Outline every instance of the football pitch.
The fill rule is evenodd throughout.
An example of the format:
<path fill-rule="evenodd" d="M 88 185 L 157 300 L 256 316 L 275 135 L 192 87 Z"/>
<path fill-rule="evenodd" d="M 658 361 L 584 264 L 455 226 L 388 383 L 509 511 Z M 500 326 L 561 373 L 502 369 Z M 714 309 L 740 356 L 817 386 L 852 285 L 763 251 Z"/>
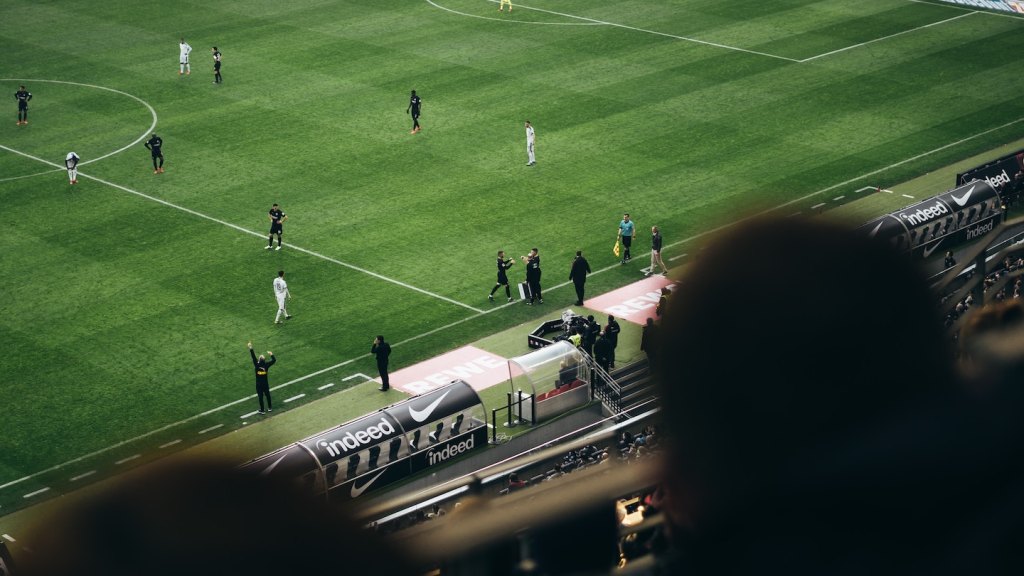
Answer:
<path fill-rule="evenodd" d="M 359 381 L 349 375 L 376 373 L 368 348 L 377 333 L 394 343 L 393 371 L 528 320 L 554 315 L 576 299 L 565 283 L 574 251 L 583 250 L 594 268 L 589 295 L 640 279 L 652 224 L 666 237 L 666 261 L 697 250 L 704 234 L 754 213 L 798 214 L 833 197 L 899 182 L 1024 136 L 1024 18 L 914 0 L 631 0 L 527 0 L 505 14 L 490 0 L 217 0 L 206 2 L 6 0 L 0 8 L 0 84 L 9 114 L 0 125 L 0 165 L 3 379 L 0 389 L 0 515 L 25 505 L 55 477 L 93 469 L 87 455 L 102 451 L 119 460 L 169 445 L 183 426 L 212 436 L 236 430 L 256 403 L 246 340 L 280 359 L 269 375 L 281 410 L 303 405 Z M 535 246 L 541 250 L 545 305 L 489 303 L 497 249 L 517 258 Z M 622 267 L 610 252 L 623 211 L 637 221 L 640 257 Z M 294 318 L 276 326 L 272 279 L 285 269 Z M 276 201 L 287 214 L 283 250 L 265 250 L 269 208 Z M 165 173 L 155 175 L 144 142 L 153 131 L 164 139 Z M 423 99 L 422 132 L 410 134 L 409 93 L 414 88 Z M 23 83 L 31 94 L 28 125 L 17 125 L 14 94 Z M 537 166 L 526 167 L 524 121 L 536 127 Z M 78 184 L 70 187 L 62 162 L 70 150 L 82 157 Z M 193 47 L 191 75 L 179 75 L 178 43 L 182 36 Z M 223 52 L 223 84 L 213 84 L 211 47 Z M 308 395 L 289 406 L 280 402 L 294 394 Z M 523 280 L 522 262 L 509 275 Z"/>

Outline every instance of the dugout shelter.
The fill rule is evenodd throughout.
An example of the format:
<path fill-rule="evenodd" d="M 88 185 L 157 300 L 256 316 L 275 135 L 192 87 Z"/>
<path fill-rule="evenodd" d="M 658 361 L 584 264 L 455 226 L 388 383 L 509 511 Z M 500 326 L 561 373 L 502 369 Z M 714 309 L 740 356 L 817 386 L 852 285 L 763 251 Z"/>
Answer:
<path fill-rule="evenodd" d="M 573 408 L 587 404 L 592 398 L 591 383 L 594 372 L 594 364 L 591 358 L 568 341 L 562 340 L 529 353 L 508 360 L 510 388 L 513 394 L 522 404 L 521 419 L 534 423 L 550 418 Z"/>
<path fill-rule="evenodd" d="M 241 468 L 253 473 L 282 475 L 300 482 L 313 493 L 332 499 L 350 500 L 431 468 L 437 467 L 458 456 L 487 446 L 486 410 L 479 396 L 466 381 L 456 380 L 433 391 L 407 399 L 346 423 L 336 426 L 243 464 Z"/>

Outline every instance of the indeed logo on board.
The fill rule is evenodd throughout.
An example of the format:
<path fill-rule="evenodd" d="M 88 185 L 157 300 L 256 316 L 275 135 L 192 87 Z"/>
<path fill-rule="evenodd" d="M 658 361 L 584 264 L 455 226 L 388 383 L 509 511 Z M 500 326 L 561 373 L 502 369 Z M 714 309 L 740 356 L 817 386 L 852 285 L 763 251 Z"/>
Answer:
<path fill-rule="evenodd" d="M 966 231 L 966 240 L 971 240 L 982 236 L 990 232 L 994 229 L 995 219 L 993 219 L 984 224 L 980 224 L 974 228 L 970 229 Z"/>
<path fill-rule="evenodd" d="M 993 188 L 997 188 L 1003 184 L 1010 184 L 1011 179 L 1004 168 L 1001 173 L 997 175 L 990 177 L 985 177 L 984 180 L 990 184 Z"/>
<path fill-rule="evenodd" d="M 382 416 L 380 424 L 369 426 L 364 430 L 360 430 L 354 433 L 350 432 L 345 433 L 341 438 L 328 442 L 324 440 L 319 441 L 317 445 L 326 450 L 330 456 L 336 457 L 351 450 L 360 450 L 364 445 L 380 439 L 395 432 L 394 427 Z"/>
<path fill-rule="evenodd" d="M 473 449 L 474 447 L 474 436 L 470 436 L 466 441 L 450 444 L 441 450 L 435 451 L 432 449 L 427 452 L 429 465 L 434 465 L 438 463 L 443 462 L 453 457 Z"/>
<path fill-rule="evenodd" d="M 949 212 L 948 208 L 940 201 L 936 201 L 934 206 L 916 210 L 916 211 L 910 214 L 905 214 L 901 213 L 899 216 L 907 221 L 910 225 L 915 226 L 921 224 L 945 214 Z"/>

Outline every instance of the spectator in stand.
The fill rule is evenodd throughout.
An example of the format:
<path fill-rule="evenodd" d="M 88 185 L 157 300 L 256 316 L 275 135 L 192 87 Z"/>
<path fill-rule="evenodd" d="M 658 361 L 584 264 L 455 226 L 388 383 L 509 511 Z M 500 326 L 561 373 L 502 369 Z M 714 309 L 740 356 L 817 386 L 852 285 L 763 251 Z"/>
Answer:
<path fill-rule="evenodd" d="M 662 317 L 667 309 L 668 302 L 671 295 L 671 290 L 667 286 L 661 288 L 659 299 L 658 303 L 655 310 L 656 315 L 660 318 Z"/>
<path fill-rule="evenodd" d="M 952 249 L 946 252 L 944 260 L 944 268 L 948 269 L 956 266 L 956 262 Z"/>
<path fill-rule="evenodd" d="M 959 338 L 960 352 L 960 367 L 967 381 L 975 387 L 986 389 L 990 387 L 994 378 L 986 373 L 991 366 L 990 353 L 992 341 L 1024 327 L 1024 303 L 1016 299 L 1011 299 L 992 303 L 974 310 L 966 319 L 961 329 Z"/>
<path fill-rule="evenodd" d="M 1012 402 L 984 405 L 970 401 L 956 377 L 931 292 L 918 267 L 884 243 L 856 236 L 849 230 L 821 220 L 754 219 L 724 232 L 689 268 L 663 326 L 663 361 L 656 371 L 670 439 L 664 481 L 666 522 L 672 527 L 676 554 L 662 561 L 661 572 L 693 575 L 768 572 L 790 575 L 1024 573 L 1020 546 L 1024 511 L 1022 499 L 1020 392 Z"/>
<path fill-rule="evenodd" d="M 312 574 L 337 573 L 337 552 L 353 574 L 421 574 L 405 565 L 401 550 L 393 550 L 375 535 L 363 529 L 345 510 L 311 497 L 288 476 L 250 474 L 236 469 L 236 461 L 177 461 L 172 464 L 159 463 L 112 480 L 112 484 L 82 495 L 52 511 L 50 518 L 37 518 L 37 525 L 19 538 L 19 544 L 32 552 L 18 557 L 18 576 L 140 575 L 165 576 L 188 574 L 194 576 Z M 302 550 L 333 551 L 329 554 L 306 554 Z M 273 533 L 273 550 L 267 551 L 267 537 Z"/>
<path fill-rule="evenodd" d="M 517 473 L 513 472 L 509 474 L 507 481 L 507 488 L 509 492 L 512 492 L 526 487 L 527 482 L 520 479 Z"/>

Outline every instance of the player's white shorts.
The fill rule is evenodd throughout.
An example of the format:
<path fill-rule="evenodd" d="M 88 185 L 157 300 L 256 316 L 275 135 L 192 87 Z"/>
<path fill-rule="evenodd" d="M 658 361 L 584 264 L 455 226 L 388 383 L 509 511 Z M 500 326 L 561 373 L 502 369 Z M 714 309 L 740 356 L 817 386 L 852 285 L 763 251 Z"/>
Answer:
<path fill-rule="evenodd" d="M 181 57 L 180 58 L 180 64 L 185 65 L 189 64 L 189 57 L 187 56 L 183 56 Z"/>
<path fill-rule="evenodd" d="M 284 295 L 276 295 L 277 300 L 279 307 L 279 309 L 284 309 L 285 305 L 286 299 Z"/>

